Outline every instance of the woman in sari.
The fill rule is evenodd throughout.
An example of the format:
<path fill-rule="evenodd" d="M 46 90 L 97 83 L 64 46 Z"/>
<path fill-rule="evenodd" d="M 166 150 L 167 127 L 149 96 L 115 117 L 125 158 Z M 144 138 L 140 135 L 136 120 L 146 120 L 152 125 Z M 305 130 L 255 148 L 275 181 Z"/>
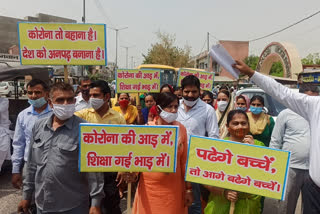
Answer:
<path fill-rule="evenodd" d="M 270 142 L 272 133 L 275 123 L 272 117 L 263 112 L 264 102 L 264 98 L 258 95 L 256 95 L 251 98 L 250 103 L 250 112 L 247 113 L 249 119 L 250 127 L 250 132 L 253 136 L 255 140 L 256 139 L 262 142 L 268 147 Z"/>
<path fill-rule="evenodd" d="M 261 196 L 249 194 L 221 188 L 210 186 L 205 186 L 210 192 L 210 194 L 207 205 L 204 212 L 206 214 L 228 214 L 230 209 L 231 202 L 235 202 L 235 207 L 234 214 L 260 214 L 262 209 Z M 230 136 L 223 139 L 227 140 L 254 145 L 264 146 L 264 144 L 258 140 L 254 140 L 252 136 L 248 134 L 250 129 L 249 124 L 249 120 L 247 115 L 244 111 L 240 110 L 233 110 L 228 113 L 227 118 L 227 122 L 226 126 L 229 132 Z"/>
<path fill-rule="evenodd" d="M 219 130 L 219 135 L 221 139 L 222 139 L 227 136 L 228 132 L 227 127 L 226 129 L 227 116 L 230 111 L 234 108 L 234 104 L 233 99 L 230 95 L 229 91 L 225 90 L 220 90 L 217 97 L 217 105 L 216 114 L 218 122 Z"/>
<path fill-rule="evenodd" d="M 178 108 L 179 104 L 177 96 L 172 93 L 160 93 L 157 98 L 156 105 L 159 116 L 155 117 L 154 121 L 148 123 L 151 125 L 172 125 L 179 126 L 177 164 L 176 173 L 161 173 L 153 172 L 131 173 L 126 173 L 123 178 L 128 182 L 139 180 L 132 211 L 133 214 L 182 214 L 187 213 L 187 208 L 192 204 L 193 196 L 191 184 L 184 181 L 186 163 L 187 159 L 187 133 L 185 127 L 180 123 L 176 121 Z"/>
<path fill-rule="evenodd" d="M 125 119 L 127 124 L 143 124 L 143 116 L 141 110 L 141 105 L 140 108 L 138 108 L 136 106 L 128 104 L 130 103 L 130 99 L 129 94 L 125 93 L 120 93 L 122 94 L 118 94 L 118 100 L 119 106 L 114 106 L 113 109 L 114 110 L 120 113 Z"/>

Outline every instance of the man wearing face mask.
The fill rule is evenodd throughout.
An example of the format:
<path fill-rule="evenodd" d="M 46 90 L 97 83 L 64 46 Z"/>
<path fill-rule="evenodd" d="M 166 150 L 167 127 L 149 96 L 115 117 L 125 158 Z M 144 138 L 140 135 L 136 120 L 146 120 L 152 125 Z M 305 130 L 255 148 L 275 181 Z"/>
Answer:
<path fill-rule="evenodd" d="M 82 77 L 80 80 L 80 90 L 81 94 L 79 94 L 76 98 L 76 103 L 75 105 L 76 111 L 79 111 L 83 109 L 89 108 L 91 107 L 89 101 L 90 96 L 89 95 L 89 90 L 91 82 L 92 81 L 88 78 L 90 77 Z"/>
<path fill-rule="evenodd" d="M 91 123 L 110 124 L 126 124 L 125 120 L 119 113 L 114 110 L 110 108 L 109 104 L 110 96 L 110 89 L 107 82 L 102 80 L 91 82 L 89 94 L 90 97 L 89 102 L 92 107 L 88 109 L 84 109 L 75 113 L 79 117 Z M 122 214 L 119 206 L 120 200 L 119 192 L 117 186 L 117 173 L 104 173 L 104 191 L 106 196 L 102 203 L 103 209 L 103 213 Z"/>
<path fill-rule="evenodd" d="M 208 105 L 200 99 L 200 82 L 198 78 L 192 75 L 188 75 L 181 81 L 182 93 L 183 98 L 180 102 L 178 113 L 178 117 L 177 121 L 181 123 L 186 127 L 188 136 L 193 135 L 203 136 L 207 135 L 209 137 L 215 138 L 219 138 L 219 132 L 216 115 L 214 109 Z M 194 196 L 194 202 L 189 209 L 189 214 L 201 214 L 200 188 L 199 184 L 192 184 L 192 189 Z"/>
<path fill-rule="evenodd" d="M 35 123 L 38 119 L 50 116 L 53 112 L 47 102 L 48 98 L 49 88 L 47 84 L 41 80 L 37 79 L 32 79 L 27 85 L 27 91 L 28 101 L 30 106 L 19 113 L 16 124 L 14 136 L 12 144 L 13 148 L 13 153 L 11 158 L 13 167 L 12 168 L 12 183 L 15 188 L 20 189 L 22 186 L 22 169 L 24 164 L 27 160 L 29 148 L 30 140 L 32 133 L 32 129 Z M 24 170 L 23 175 L 25 172 L 25 168 Z"/>
<path fill-rule="evenodd" d="M 30 148 L 26 170 L 26 177 L 23 183 L 23 198 L 18 207 L 18 212 L 23 212 L 27 213 L 33 193 L 35 193 L 35 198 L 38 214 L 47 213 L 89 214 L 89 194 L 91 197 L 91 203 L 90 214 L 101 214 L 100 205 L 101 201 L 104 196 L 103 189 L 103 177 L 102 173 L 82 173 L 78 172 L 79 150 L 79 124 L 86 121 L 74 115 L 75 107 L 75 100 L 73 88 L 70 84 L 62 83 L 56 83 L 51 87 L 49 103 L 53 111 L 53 116 L 36 121 L 32 132 L 32 136 L 30 142 Z"/>

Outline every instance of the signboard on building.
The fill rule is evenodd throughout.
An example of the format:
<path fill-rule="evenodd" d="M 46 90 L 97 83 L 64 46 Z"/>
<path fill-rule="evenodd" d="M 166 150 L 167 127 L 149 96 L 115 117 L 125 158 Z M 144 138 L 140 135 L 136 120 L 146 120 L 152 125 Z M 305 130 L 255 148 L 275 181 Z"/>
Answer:
<path fill-rule="evenodd" d="M 15 55 L 3 53 L 0 53 L 0 62 L 20 62 L 20 58 L 19 55 Z"/>
<path fill-rule="evenodd" d="M 178 127 L 176 126 L 155 126 L 113 125 L 91 124 L 84 123 L 80 125 L 80 145 L 79 158 L 80 162 L 79 164 L 81 172 L 118 172 L 122 171 L 133 172 L 175 172 L 176 168 L 177 147 Z"/>
<path fill-rule="evenodd" d="M 19 22 L 18 25 L 19 43 L 20 57 L 22 65 L 107 65 L 106 35 L 106 25 L 102 24 L 73 24 L 51 23 L 41 23 Z"/>
<path fill-rule="evenodd" d="M 196 136 L 191 136 L 188 154 L 188 160 L 186 174 L 186 180 L 192 182 L 215 186 L 227 189 L 284 200 L 286 186 L 287 174 L 289 163 L 290 152 L 252 145 Z"/>

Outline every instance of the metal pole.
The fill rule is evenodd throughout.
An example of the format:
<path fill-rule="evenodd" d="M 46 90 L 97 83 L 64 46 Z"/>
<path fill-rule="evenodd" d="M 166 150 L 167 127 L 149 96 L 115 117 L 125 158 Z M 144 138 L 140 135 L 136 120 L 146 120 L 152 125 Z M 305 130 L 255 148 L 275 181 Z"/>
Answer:
<path fill-rule="evenodd" d="M 84 24 L 86 22 L 85 7 L 86 3 L 85 5 L 85 0 L 83 0 L 83 15 L 82 20 Z M 85 66 L 81 66 L 81 76 L 83 77 L 84 76 Z"/>
<path fill-rule="evenodd" d="M 116 53 L 115 66 L 116 70 L 117 69 L 117 65 L 118 55 L 117 57 L 118 51 L 118 33 L 119 29 L 115 29 L 116 33 Z"/>
<path fill-rule="evenodd" d="M 128 68 L 128 47 L 126 47 L 126 68 Z"/>
<path fill-rule="evenodd" d="M 209 46 L 209 32 L 207 32 L 207 68 L 209 72 L 210 70 L 210 61 L 209 48 L 210 44 Z"/>
<path fill-rule="evenodd" d="M 132 55 L 131 58 L 131 68 L 133 69 L 134 68 L 133 61 L 134 57 Z"/>

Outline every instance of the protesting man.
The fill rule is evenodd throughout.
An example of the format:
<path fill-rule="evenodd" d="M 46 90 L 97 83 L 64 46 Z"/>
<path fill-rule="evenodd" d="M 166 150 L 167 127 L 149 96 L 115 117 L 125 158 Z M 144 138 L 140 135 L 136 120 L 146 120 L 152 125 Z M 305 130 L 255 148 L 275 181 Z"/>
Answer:
<path fill-rule="evenodd" d="M 219 137 L 219 130 L 216 115 L 214 109 L 208 105 L 200 99 L 200 82 L 198 78 L 192 75 L 189 75 L 184 78 L 181 83 L 182 91 L 182 97 L 183 97 L 179 106 L 178 115 L 177 121 L 183 124 L 187 130 L 188 138 L 191 135 L 206 136 L 218 139 Z M 201 214 L 200 188 L 199 184 L 192 184 L 192 189 L 194 196 L 194 202 L 189 209 L 189 214 Z"/>
<path fill-rule="evenodd" d="M 89 89 L 91 82 L 91 80 L 87 77 L 83 77 L 81 78 L 80 79 L 80 92 L 81 92 L 76 98 L 76 102 L 75 107 L 76 111 L 79 111 L 83 109 L 89 108 L 91 107 L 89 101 L 90 96 L 89 95 Z"/>
<path fill-rule="evenodd" d="M 19 203 L 18 212 L 22 211 L 27 213 L 33 193 L 35 193 L 35 200 L 38 214 L 47 213 L 80 214 L 89 214 L 89 192 L 91 197 L 91 203 L 90 214 L 100 214 L 100 202 L 104 196 L 103 189 L 103 176 L 99 173 L 82 173 L 78 172 L 79 150 L 79 124 L 87 122 L 74 115 L 75 107 L 75 100 L 73 87 L 69 84 L 63 83 L 56 83 L 51 87 L 49 103 L 53 111 L 53 116 L 36 121 L 32 132 L 32 136 L 30 142 L 30 147 L 26 169 L 26 177 L 23 183 L 23 200 Z"/>
<path fill-rule="evenodd" d="M 319 166 L 320 158 L 320 134 L 319 130 L 320 126 L 320 97 L 316 96 L 309 96 L 305 94 L 297 94 L 293 92 L 288 88 L 282 85 L 271 78 L 254 71 L 248 66 L 244 62 L 236 60 L 234 67 L 240 70 L 244 74 L 249 76 L 253 82 L 263 89 L 267 93 L 273 97 L 278 101 L 307 120 L 310 126 L 311 139 L 310 148 L 310 152 L 309 177 L 303 186 L 302 193 L 304 197 L 302 198 L 304 207 L 303 206 L 304 213 L 311 214 L 316 214 L 320 213 L 320 171 Z"/>
<path fill-rule="evenodd" d="M 89 92 L 90 98 L 90 104 L 93 108 L 84 109 L 74 114 L 78 116 L 87 121 L 91 123 L 110 124 L 126 124 L 125 120 L 120 114 L 109 107 L 110 93 L 110 89 L 107 82 L 102 80 L 99 80 L 91 83 Z M 105 210 L 107 214 L 122 214 L 119 206 L 120 200 L 119 192 L 116 184 L 117 173 L 109 173 L 104 173 L 104 186 L 106 198 L 107 199 L 103 201 L 102 205 Z"/>
<path fill-rule="evenodd" d="M 11 153 L 10 150 L 10 145 L 13 133 L 9 128 L 11 122 L 9 119 L 9 110 L 8 112 L 9 104 L 9 100 L 6 98 L 0 98 L 0 172 L 1 174 L 1 169 L 3 164 L 5 160 L 10 160 Z"/>
<path fill-rule="evenodd" d="M 295 113 L 289 109 L 285 109 L 278 116 L 271 138 L 270 144 L 270 148 L 282 149 L 291 152 L 290 161 L 290 167 L 288 173 L 288 180 L 287 184 L 285 200 L 280 202 L 279 200 L 278 213 L 294 214 L 298 198 L 302 189 L 303 184 L 306 182 L 309 175 L 309 167 L 310 133 L 310 128 L 308 122 L 302 117 Z M 319 96 L 319 90 L 317 86 L 310 86 L 302 85 L 299 89 L 299 93 L 304 93 L 311 96 Z"/>
<path fill-rule="evenodd" d="M 47 84 L 41 80 L 37 79 L 32 79 L 27 85 L 27 91 L 28 101 L 31 106 L 27 108 L 20 112 L 17 119 L 14 136 L 12 146 L 13 144 L 12 165 L 12 183 L 14 187 L 20 189 L 22 186 L 22 173 L 21 173 L 23 166 L 27 160 L 29 148 L 30 141 L 32 133 L 32 129 L 36 121 L 42 118 L 51 116 L 52 112 L 50 107 L 47 102 L 49 92 L 49 88 Z"/>

